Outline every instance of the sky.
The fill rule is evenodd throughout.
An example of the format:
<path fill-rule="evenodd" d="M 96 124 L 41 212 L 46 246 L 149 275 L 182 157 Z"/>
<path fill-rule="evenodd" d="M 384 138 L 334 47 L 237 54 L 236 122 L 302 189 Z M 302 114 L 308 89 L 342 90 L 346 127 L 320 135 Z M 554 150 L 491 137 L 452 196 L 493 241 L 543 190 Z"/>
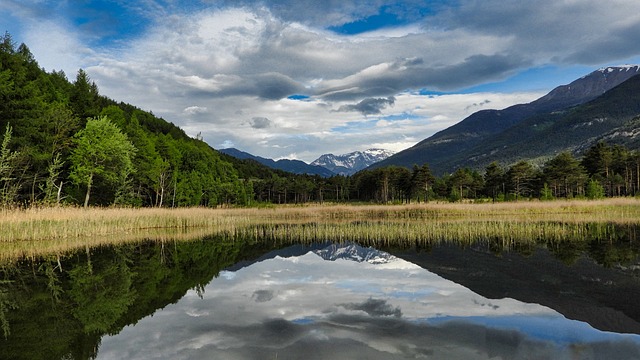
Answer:
<path fill-rule="evenodd" d="M 302 0 L 260 1 L 238 0 L 0 0 L 0 30 L 8 31 L 16 43 L 25 43 L 44 70 L 63 70 L 73 82 L 79 69 L 84 69 L 105 96 L 137 106 L 181 127 L 190 137 L 199 135 L 215 149 L 233 147 L 260 156 L 276 159 L 287 158 L 310 162 L 327 153 L 341 154 L 377 147 L 399 152 L 482 109 L 499 109 L 533 100 L 555 88 L 605 66 L 640 63 L 640 3 L 636 0 L 541 0 L 537 1 L 483 0 L 416 0 L 398 1 Z"/>

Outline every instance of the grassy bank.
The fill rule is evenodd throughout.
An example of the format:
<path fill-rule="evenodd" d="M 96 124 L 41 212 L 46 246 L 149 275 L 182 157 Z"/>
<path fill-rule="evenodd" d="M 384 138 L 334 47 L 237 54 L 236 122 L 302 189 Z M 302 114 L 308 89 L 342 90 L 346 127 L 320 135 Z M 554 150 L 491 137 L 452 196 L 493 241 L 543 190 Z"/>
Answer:
<path fill-rule="evenodd" d="M 28 256 L 73 248 L 147 239 L 194 238 L 208 234 L 226 234 L 262 240 L 310 241 L 327 240 L 361 241 L 373 245 L 411 242 L 448 241 L 469 242 L 479 238 L 494 238 L 507 242 L 535 241 L 540 238 L 563 240 L 596 237 L 607 238 L 615 235 L 612 226 L 633 227 L 640 224 L 640 201 L 633 199 L 609 199 L 600 201 L 567 201 L 482 204 L 458 204 L 440 203 L 401 205 L 327 205 L 285 206 L 263 209 L 221 209 L 187 208 L 183 209 L 79 208 L 46 208 L 18 210 L 3 210 L 0 215 L 0 258 Z"/>

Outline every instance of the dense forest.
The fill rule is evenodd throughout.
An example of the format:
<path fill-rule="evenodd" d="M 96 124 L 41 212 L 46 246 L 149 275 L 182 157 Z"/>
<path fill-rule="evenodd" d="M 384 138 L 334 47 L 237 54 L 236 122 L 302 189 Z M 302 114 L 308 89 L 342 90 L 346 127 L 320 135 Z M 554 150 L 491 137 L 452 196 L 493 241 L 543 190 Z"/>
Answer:
<path fill-rule="evenodd" d="M 249 206 L 266 203 L 296 203 L 334 201 L 345 202 L 370 201 L 385 203 L 441 200 L 456 201 L 467 199 L 502 201 L 529 198 L 632 196 L 640 194 L 640 154 L 619 145 L 596 144 L 579 159 L 567 152 L 561 153 L 540 167 L 521 161 L 504 169 L 494 162 L 481 171 L 463 168 L 439 178 L 433 177 L 428 164 L 417 164 L 413 168 L 391 167 L 362 171 L 350 177 L 336 176 L 330 178 L 291 174 L 271 169 L 250 160 L 239 160 L 217 152 L 200 139 L 187 136 L 180 128 L 148 112 L 122 102 L 117 102 L 99 94 L 98 88 L 82 68 L 71 82 L 62 71 L 47 72 L 41 69 L 26 45 L 17 46 L 6 32 L 0 40 L 0 189 L 0 207 L 66 204 L 108 206 L 180 207 L 185 206 Z"/>
<path fill-rule="evenodd" d="M 232 165 L 202 141 L 188 137 L 181 129 L 166 121 L 130 105 L 116 102 L 100 95 L 96 85 L 82 69 L 78 71 L 75 81 L 70 82 L 62 71 L 47 73 L 39 67 L 26 45 L 16 46 L 7 32 L 0 41 L 0 125 L 4 133 L 0 155 L 0 202 L 5 206 L 62 203 L 102 205 L 163 206 L 213 206 L 226 203 L 245 205 L 249 202 L 253 192 L 249 182 L 243 180 Z"/>

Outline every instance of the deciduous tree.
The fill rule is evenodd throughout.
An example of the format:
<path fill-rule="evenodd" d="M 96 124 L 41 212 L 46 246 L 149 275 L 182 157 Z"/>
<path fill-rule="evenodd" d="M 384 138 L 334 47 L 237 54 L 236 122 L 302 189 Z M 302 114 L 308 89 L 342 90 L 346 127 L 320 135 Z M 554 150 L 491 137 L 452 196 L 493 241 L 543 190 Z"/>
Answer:
<path fill-rule="evenodd" d="M 89 119 L 84 129 L 77 133 L 74 139 L 76 146 L 72 153 L 70 158 L 72 165 L 70 177 L 76 184 L 86 186 L 86 192 L 84 206 L 88 206 L 92 187 L 97 176 L 111 185 L 125 184 L 126 176 L 131 173 L 133 168 L 132 159 L 136 150 L 125 134 L 106 117 Z"/>

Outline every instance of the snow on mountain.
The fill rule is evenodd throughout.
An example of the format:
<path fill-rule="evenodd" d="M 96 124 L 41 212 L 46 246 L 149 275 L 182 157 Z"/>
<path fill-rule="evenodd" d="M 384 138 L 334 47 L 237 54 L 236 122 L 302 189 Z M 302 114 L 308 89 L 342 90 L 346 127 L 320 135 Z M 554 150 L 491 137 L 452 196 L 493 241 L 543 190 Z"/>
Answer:
<path fill-rule="evenodd" d="M 619 72 L 626 71 L 624 72 L 630 71 L 639 72 L 640 70 L 640 65 L 635 65 L 625 64 L 627 65 L 622 65 L 611 67 L 601 68 L 596 71 L 598 71 L 604 73 L 611 73 L 617 71 L 621 71 Z"/>
<path fill-rule="evenodd" d="M 397 260 L 396 256 L 371 248 L 365 248 L 356 244 L 333 244 L 323 249 L 313 251 L 325 260 L 334 261 L 339 259 L 360 262 L 366 262 L 372 264 L 385 264 Z"/>
<path fill-rule="evenodd" d="M 393 152 L 382 149 L 370 149 L 363 151 L 357 151 L 342 155 L 326 154 L 323 155 L 311 163 L 311 165 L 321 166 L 337 174 L 344 175 L 351 175 L 361 170 L 366 168 L 375 163 L 383 160 L 394 154 Z"/>

